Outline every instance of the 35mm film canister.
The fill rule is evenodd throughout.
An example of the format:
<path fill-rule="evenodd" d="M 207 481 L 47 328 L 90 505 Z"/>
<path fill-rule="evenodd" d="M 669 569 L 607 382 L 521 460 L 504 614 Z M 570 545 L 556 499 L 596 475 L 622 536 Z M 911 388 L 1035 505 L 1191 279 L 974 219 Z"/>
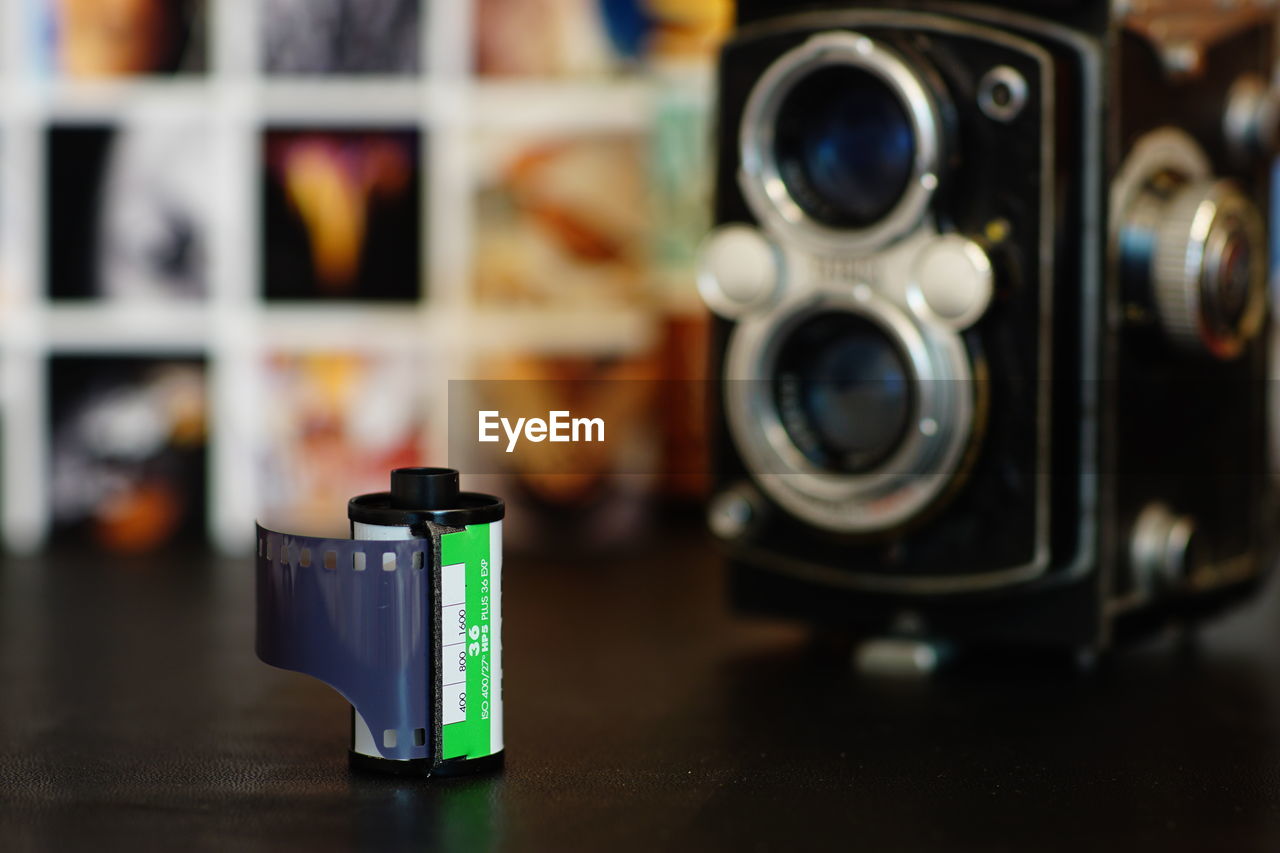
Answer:
<path fill-rule="evenodd" d="M 338 690 L 352 705 L 350 755 L 353 766 L 398 774 L 437 775 L 477 771 L 500 765 L 503 752 L 501 589 L 503 501 L 493 496 L 460 491 L 458 471 L 442 468 L 405 468 L 392 471 L 390 491 L 357 496 L 347 504 L 352 539 L 321 539 L 257 529 L 257 652 L 265 663 L 314 676 Z"/>

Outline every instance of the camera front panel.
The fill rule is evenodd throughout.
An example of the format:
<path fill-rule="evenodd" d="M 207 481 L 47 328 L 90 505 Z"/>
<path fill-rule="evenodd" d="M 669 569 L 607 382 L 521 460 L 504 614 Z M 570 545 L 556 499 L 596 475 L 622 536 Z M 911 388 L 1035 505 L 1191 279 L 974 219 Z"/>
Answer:
<path fill-rule="evenodd" d="M 905 593 L 946 593 L 997 588 L 1078 564 L 1093 540 L 1081 473 L 1088 407 L 1081 393 L 1083 340 L 1089 319 L 1085 238 L 1080 234 L 1085 142 L 1081 61 L 1071 50 L 1022 32 L 942 15 L 866 10 L 777 19 L 745 27 L 723 53 L 721 72 L 717 231 L 707 244 L 701 286 L 716 314 L 718 496 L 711 515 L 742 560 L 822 584 Z"/>

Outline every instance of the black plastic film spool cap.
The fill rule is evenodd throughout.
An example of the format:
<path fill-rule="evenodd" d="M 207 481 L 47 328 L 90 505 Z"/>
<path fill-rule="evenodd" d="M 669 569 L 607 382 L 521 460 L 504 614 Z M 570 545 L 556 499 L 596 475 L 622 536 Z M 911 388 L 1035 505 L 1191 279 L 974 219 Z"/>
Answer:
<path fill-rule="evenodd" d="M 458 470 L 447 468 L 415 467 L 394 469 L 390 475 L 391 491 L 366 494 L 351 499 L 347 507 L 350 521 L 383 526 L 414 526 L 429 521 L 445 526 L 458 527 L 501 520 L 506 512 L 502 500 L 491 495 L 461 491 Z"/>
<path fill-rule="evenodd" d="M 400 468 L 392 471 L 390 477 L 391 483 L 390 494 L 392 507 L 398 509 L 446 509 L 456 507 L 460 496 L 459 474 L 455 469 L 441 468 Z"/>

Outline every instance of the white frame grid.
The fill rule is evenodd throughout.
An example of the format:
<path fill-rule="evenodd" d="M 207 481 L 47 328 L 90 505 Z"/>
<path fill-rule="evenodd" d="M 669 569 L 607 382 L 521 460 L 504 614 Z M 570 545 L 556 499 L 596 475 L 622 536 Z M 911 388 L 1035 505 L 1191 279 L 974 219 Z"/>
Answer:
<path fill-rule="evenodd" d="M 625 307 L 610 312 L 502 311 L 476 307 L 471 297 L 474 197 L 472 140 L 477 132 L 548 129 L 558 132 L 647 131 L 657 89 L 650 74 L 595 80 L 484 80 L 472 74 L 472 0 L 423 0 L 422 69 L 416 77 L 270 77 L 260 72 L 257 0 L 208 0 L 208 70 L 198 78 L 139 78 L 91 83 L 43 76 L 32 53 L 31 18 L 43 0 L 0 0 L 0 310 L 0 538 L 9 551 L 24 553 L 42 548 L 49 528 L 47 370 L 49 356 L 66 353 L 195 353 L 207 357 L 211 416 L 208 472 L 210 541 L 222 551 L 242 555 L 252 549 L 258 494 L 255 459 L 263 436 L 249 400 L 260 400 L 266 352 L 326 349 L 374 352 L 413 347 L 431 362 L 424 374 L 431 459 L 446 459 L 447 379 L 469 376 L 476 356 L 492 349 L 584 354 L 640 351 L 654 340 L 656 313 Z M 46 297 L 45 135 L 51 125 L 168 120 L 185 115 L 196 116 L 211 129 L 216 195 L 210 202 L 209 297 L 197 304 L 51 303 Z M 260 299 L 260 138 L 272 124 L 305 125 L 327 126 L 392 124 L 419 128 L 423 142 L 423 271 L 426 296 L 411 310 L 364 304 L 269 304 Z M 685 90 L 707 99 L 711 83 L 705 68 L 691 69 Z"/>

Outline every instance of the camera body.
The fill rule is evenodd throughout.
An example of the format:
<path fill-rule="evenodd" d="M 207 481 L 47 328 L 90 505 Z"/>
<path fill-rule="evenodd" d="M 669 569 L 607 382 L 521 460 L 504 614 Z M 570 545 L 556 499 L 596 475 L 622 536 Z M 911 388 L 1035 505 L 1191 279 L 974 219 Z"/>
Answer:
<path fill-rule="evenodd" d="M 916 636 L 968 643 L 1101 650 L 1120 639 L 1211 612 L 1255 589 L 1270 558 L 1275 496 L 1268 463 L 1267 220 L 1277 108 L 1271 81 L 1277 33 L 1271 3 L 1162 0 L 1141 5 L 1082 0 L 984 3 L 833 2 L 805 4 L 745 0 L 720 64 L 716 227 L 704 245 L 698 286 L 713 314 L 715 490 L 708 517 L 729 555 L 734 602 L 743 609 L 799 617 L 869 636 Z"/>

